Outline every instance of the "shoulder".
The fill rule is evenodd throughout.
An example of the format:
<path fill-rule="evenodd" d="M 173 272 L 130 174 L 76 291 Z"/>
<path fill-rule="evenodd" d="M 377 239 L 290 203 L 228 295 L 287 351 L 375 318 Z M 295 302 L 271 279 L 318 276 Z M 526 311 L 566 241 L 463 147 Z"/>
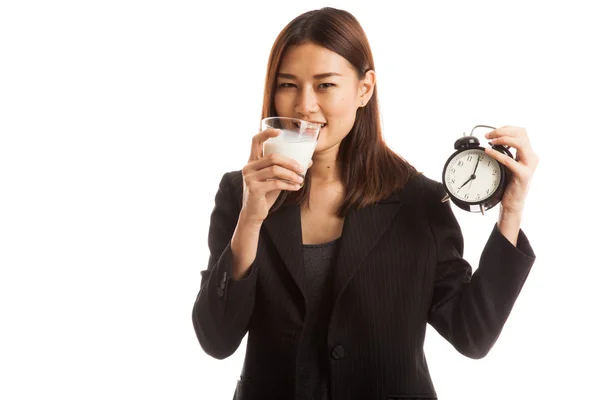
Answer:
<path fill-rule="evenodd" d="M 243 187 L 243 185 L 242 178 L 243 180 L 242 171 L 240 170 L 237 170 L 233 171 L 225 172 L 222 178 L 222 182 L 227 184 L 231 186 L 232 189 L 241 191 Z"/>
<path fill-rule="evenodd" d="M 393 193 L 381 203 L 398 202 L 409 204 L 413 204 L 428 205 L 439 204 L 444 196 L 446 195 L 445 190 L 441 182 L 428 177 L 422 173 L 418 173 L 411 177 L 404 187 Z M 224 173 L 220 185 L 221 189 L 225 186 L 231 192 L 233 197 L 239 199 L 240 205 L 243 194 L 243 178 L 241 169 Z"/>
<path fill-rule="evenodd" d="M 431 205 L 440 203 L 446 193 L 442 183 L 438 181 L 428 177 L 422 173 L 418 173 L 411 177 L 404 187 L 392 195 L 389 199 L 397 200 L 402 203 L 417 205 Z"/>
<path fill-rule="evenodd" d="M 225 172 L 222 177 L 219 186 L 219 191 L 229 193 L 233 199 L 236 199 L 236 203 L 241 207 L 242 198 L 243 194 L 243 178 L 241 170 Z"/>
<path fill-rule="evenodd" d="M 407 187 L 410 191 L 407 197 L 415 214 L 428 221 L 431 227 L 436 231 L 438 236 L 451 235 L 457 235 L 458 238 L 461 235 L 459 226 L 450 204 L 450 201 L 442 201 L 447 194 L 443 184 L 420 173 Z"/>

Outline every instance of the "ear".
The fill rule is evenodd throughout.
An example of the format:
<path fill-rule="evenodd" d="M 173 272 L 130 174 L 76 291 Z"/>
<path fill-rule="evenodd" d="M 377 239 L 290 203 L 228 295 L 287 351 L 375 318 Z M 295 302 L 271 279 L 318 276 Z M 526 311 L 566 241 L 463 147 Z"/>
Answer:
<path fill-rule="evenodd" d="M 376 76 L 374 70 L 370 70 L 365 73 L 364 79 L 359 80 L 357 102 L 358 100 L 358 107 L 364 107 L 369 101 L 373 94 L 376 82 Z"/>

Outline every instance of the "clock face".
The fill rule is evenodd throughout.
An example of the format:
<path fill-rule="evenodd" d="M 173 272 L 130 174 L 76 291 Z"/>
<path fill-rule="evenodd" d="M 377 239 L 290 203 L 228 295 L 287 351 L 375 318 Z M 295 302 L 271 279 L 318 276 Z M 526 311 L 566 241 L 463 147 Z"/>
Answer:
<path fill-rule="evenodd" d="M 501 179 L 501 172 L 499 163 L 494 159 L 487 155 L 483 150 L 477 149 L 468 149 L 454 155 L 448 162 L 444 175 L 444 180 L 448 191 L 455 197 L 465 202 L 474 203 L 480 203 L 492 196 L 499 187 Z"/>

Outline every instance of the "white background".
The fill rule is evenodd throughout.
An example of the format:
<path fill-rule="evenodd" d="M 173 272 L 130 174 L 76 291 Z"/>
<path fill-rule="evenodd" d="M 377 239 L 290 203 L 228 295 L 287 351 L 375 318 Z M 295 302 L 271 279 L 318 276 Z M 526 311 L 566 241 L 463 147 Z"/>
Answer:
<path fill-rule="evenodd" d="M 208 6 L 198 1 L 2 1 L 0 16 L 0 399 L 230 399 L 242 364 L 246 341 L 232 357 L 219 362 L 203 353 L 192 330 L 191 311 L 208 258 L 207 231 L 216 192 L 222 173 L 244 167 L 251 139 L 258 129 L 267 56 L 278 32 L 296 15 L 328 4 L 349 10 L 360 20 L 370 40 L 375 59 L 385 137 L 389 145 L 427 175 L 437 180 L 455 139 L 477 124 L 525 126 L 541 161 L 531 186 L 523 227 L 539 256 L 498 342 L 486 358 L 474 361 L 462 356 L 429 327 L 425 350 L 440 399 L 527 399 L 598 398 L 598 280 L 597 233 L 599 74 L 597 11 L 590 2 L 477 1 L 383 2 L 374 1 L 216 2 Z M 484 217 L 455 209 L 466 240 L 465 258 L 476 268 L 480 253 L 497 217 L 497 208 Z"/>

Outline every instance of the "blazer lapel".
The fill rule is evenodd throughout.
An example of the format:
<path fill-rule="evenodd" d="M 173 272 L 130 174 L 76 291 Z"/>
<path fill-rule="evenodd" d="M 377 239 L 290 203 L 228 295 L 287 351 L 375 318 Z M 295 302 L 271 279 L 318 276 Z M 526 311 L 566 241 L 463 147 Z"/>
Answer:
<path fill-rule="evenodd" d="M 381 202 L 362 209 L 351 208 L 345 217 L 343 231 L 333 274 L 333 298 L 336 302 L 343 291 L 356 272 L 363 264 L 365 258 L 390 225 L 401 206 L 399 194 L 396 194 Z M 282 207 L 264 221 L 264 226 L 276 248 L 282 260 L 305 298 L 303 290 L 304 275 L 301 219 L 299 206 L 291 205 Z"/>
<path fill-rule="evenodd" d="M 394 195 L 387 200 L 362 209 L 350 209 L 345 217 L 342 237 L 336 263 L 333 274 L 333 294 L 334 304 L 338 301 L 343 291 L 358 269 L 364 264 L 364 260 L 387 229 L 401 207 L 399 196 Z"/>
<path fill-rule="evenodd" d="M 304 274 L 303 259 L 302 234 L 300 212 L 300 207 L 295 205 L 289 205 L 282 207 L 265 219 L 263 225 L 267 231 L 282 260 L 292 276 L 296 284 L 304 296 L 303 289 Z"/>

